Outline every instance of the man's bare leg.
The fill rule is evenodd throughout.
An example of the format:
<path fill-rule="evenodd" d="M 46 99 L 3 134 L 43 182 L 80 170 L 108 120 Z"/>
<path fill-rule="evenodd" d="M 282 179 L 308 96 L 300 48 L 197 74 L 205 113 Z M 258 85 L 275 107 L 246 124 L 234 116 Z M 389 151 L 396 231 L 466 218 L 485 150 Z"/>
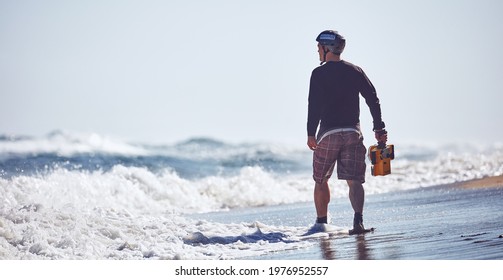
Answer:
<path fill-rule="evenodd" d="M 326 219 L 328 215 L 328 205 L 330 201 L 330 190 L 328 185 L 328 181 L 324 181 L 323 183 L 315 183 L 314 195 L 315 209 L 316 207 L 317 217 L 319 219 Z"/>
<path fill-rule="evenodd" d="M 350 201 L 355 213 L 363 213 L 364 201 L 365 194 L 364 190 L 363 185 L 360 181 L 352 180 L 347 180 L 347 181 L 349 188 L 349 197 Z"/>
<path fill-rule="evenodd" d="M 353 231 L 356 233 L 364 231 L 363 220 L 363 211 L 365 194 L 364 190 L 363 185 L 360 181 L 351 180 L 347 180 L 349 188 L 349 198 L 353 209 L 355 213 L 354 216 L 353 227 Z"/>

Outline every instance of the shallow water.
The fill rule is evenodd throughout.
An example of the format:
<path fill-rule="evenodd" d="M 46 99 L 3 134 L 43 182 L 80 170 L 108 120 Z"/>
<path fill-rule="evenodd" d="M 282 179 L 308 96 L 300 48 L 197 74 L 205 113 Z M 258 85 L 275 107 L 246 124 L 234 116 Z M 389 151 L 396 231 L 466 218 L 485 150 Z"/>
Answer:
<path fill-rule="evenodd" d="M 365 212 L 365 224 L 369 227 L 376 227 L 375 232 L 357 236 L 348 236 L 324 237 L 314 242 L 313 246 L 293 252 L 277 252 L 259 257 L 259 259 L 307 259 L 311 260 L 326 259 L 407 260 L 442 260 L 449 259 L 460 260 L 503 259 L 503 203 L 503 187 L 480 189 L 462 189 L 443 186 L 386 194 L 368 196 Z M 332 224 L 349 226 L 351 221 L 351 212 L 345 200 L 341 198 L 331 202 Z M 297 205 L 296 210 L 282 209 L 271 209 L 271 216 L 280 215 L 289 216 L 282 221 L 290 224 L 303 223 L 302 217 L 296 222 L 290 217 L 315 212 L 309 204 Z"/>
<path fill-rule="evenodd" d="M 198 138 L 170 145 L 151 145 L 128 143 L 93 134 L 87 135 L 56 132 L 43 137 L 0 136 L 0 259 L 238 259 L 280 255 L 291 252 L 298 258 L 320 258 L 320 246 L 300 237 L 314 222 L 312 200 L 313 183 L 310 173 L 311 155 L 310 151 L 273 144 L 230 144 L 210 139 Z M 449 226 L 454 229 L 463 222 L 457 217 L 471 217 L 462 211 L 468 209 L 482 216 L 484 210 L 474 211 L 485 205 L 483 197 L 477 202 L 451 198 L 455 191 L 448 191 L 451 195 L 431 195 L 432 190 L 423 191 L 422 187 L 503 174 L 503 148 L 500 144 L 489 147 L 425 147 L 396 145 L 396 158 L 392 163 L 392 174 L 384 177 L 367 176 L 366 188 L 367 198 L 366 222 L 378 228 L 378 232 L 365 238 L 390 235 L 405 239 L 397 229 L 411 229 L 441 215 L 452 215 L 448 221 L 434 220 L 433 229 L 450 221 L 457 222 Z M 343 229 L 349 229 L 352 215 L 347 197 L 347 185 L 332 179 L 332 222 Z M 479 232 L 480 225 L 473 231 L 465 230 L 458 233 L 485 243 L 486 230 Z M 330 237 L 323 247 L 331 249 L 331 243 L 350 241 L 354 238 L 338 234 Z M 407 258 L 415 255 L 408 253 L 368 254 L 368 258 L 384 258 L 391 256 Z M 337 258 L 354 258 L 351 254 L 339 254 L 339 249 L 333 255 Z M 449 231 L 438 228 L 439 235 L 447 236 Z M 378 207 L 380 198 L 391 199 Z M 399 223 L 417 220 L 414 225 Z M 436 209 L 434 205 L 451 205 Z M 490 210 L 497 215 L 500 208 Z M 413 190 L 410 196 L 405 190 Z M 494 197 L 502 198 L 497 192 Z"/>

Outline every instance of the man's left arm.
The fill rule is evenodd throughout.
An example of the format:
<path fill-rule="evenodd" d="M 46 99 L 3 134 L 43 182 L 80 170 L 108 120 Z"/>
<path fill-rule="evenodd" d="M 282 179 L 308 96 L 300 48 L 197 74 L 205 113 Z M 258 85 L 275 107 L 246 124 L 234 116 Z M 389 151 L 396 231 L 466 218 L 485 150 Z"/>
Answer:
<path fill-rule="evenodd" d="M 310 81 L 309 93 L 308 100 L 308 108 L 307 129 L 307 133 L 308 137 L 307 144 L 310 149 L 314 151 L 317 147 L 317 143 L 315 135 L 320 121 L 321 115 L 320 111 L 321 105 L 321 90 L 319 87 L 319 81 L 315 80 L 317 79 L 316 72 L 316 68 L 312 73 Z"/>
<path fill-rule="evenodd" d="M 387 143 L 387 133 L 385 129 L 385 124 L 382 120 L 381 109 L 380 101 L 377 95 L 375 88 L 369 79 L 364 72 L 360 68 L 361 72 L 360 87 L 360 92 L 364 98 L 370 110 L 371 115 L 373 119 L 373 130 L 375 133 L 375 137 L 378 142 Z"/>

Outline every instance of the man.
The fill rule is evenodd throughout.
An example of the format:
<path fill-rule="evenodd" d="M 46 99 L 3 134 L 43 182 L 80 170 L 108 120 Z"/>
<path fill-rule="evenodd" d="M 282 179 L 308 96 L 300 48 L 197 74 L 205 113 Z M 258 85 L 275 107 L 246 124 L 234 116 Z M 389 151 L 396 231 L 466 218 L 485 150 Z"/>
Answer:
<path fill-rule="evenodd" d="M 312 228 L 327 225 L 328 207 L 330 200 L 330 192 L 328 181 L 337 162 L 337 179 L 346 180 L 349 187 L 349 198 L 354 212 L 353 228 L 352 233 L 361 233 L 365 232 L 363 221 L 364 191 L 365 172 L 366 168 L 365 160 L 366 150 L 364 144 L 359 122 L 359 94 L 363 96 L 370 110 L 373 120 L 373 131 L 378 142 L 385 144 L 387 140 L 385 125 L 381 118 L 381 107 L 374 87 L 361 68 L 343 60 L 340 56 L 345 46 L 345 39 L 337 31 L 327 30 L 319 34 L 317 38 L 320 66 L 313 70 L 310 83 L 307 128 L 308 138 L 307 145 L 313 152 L 313 178 L 315 182 L 314 199 L 317 216 L 316 225 Z"/>

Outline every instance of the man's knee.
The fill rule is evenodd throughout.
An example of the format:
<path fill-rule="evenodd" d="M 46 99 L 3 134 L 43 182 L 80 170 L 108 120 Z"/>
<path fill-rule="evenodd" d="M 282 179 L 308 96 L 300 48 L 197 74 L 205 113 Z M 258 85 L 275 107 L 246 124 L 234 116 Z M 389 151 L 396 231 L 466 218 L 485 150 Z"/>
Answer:
<path fill-rule="evenodd" d="M 328 188 L 328 180 L 323 180 L 320 182 L 315 182 L 315 188 L 318 189 L 323 189 Z"/>
<path fill-rule="evenodd" d="M 347 180 L 347 183 L 350 188 L 359 187 L 363 187 L 363 183 L 361 181 L 357 180 Z"/>

